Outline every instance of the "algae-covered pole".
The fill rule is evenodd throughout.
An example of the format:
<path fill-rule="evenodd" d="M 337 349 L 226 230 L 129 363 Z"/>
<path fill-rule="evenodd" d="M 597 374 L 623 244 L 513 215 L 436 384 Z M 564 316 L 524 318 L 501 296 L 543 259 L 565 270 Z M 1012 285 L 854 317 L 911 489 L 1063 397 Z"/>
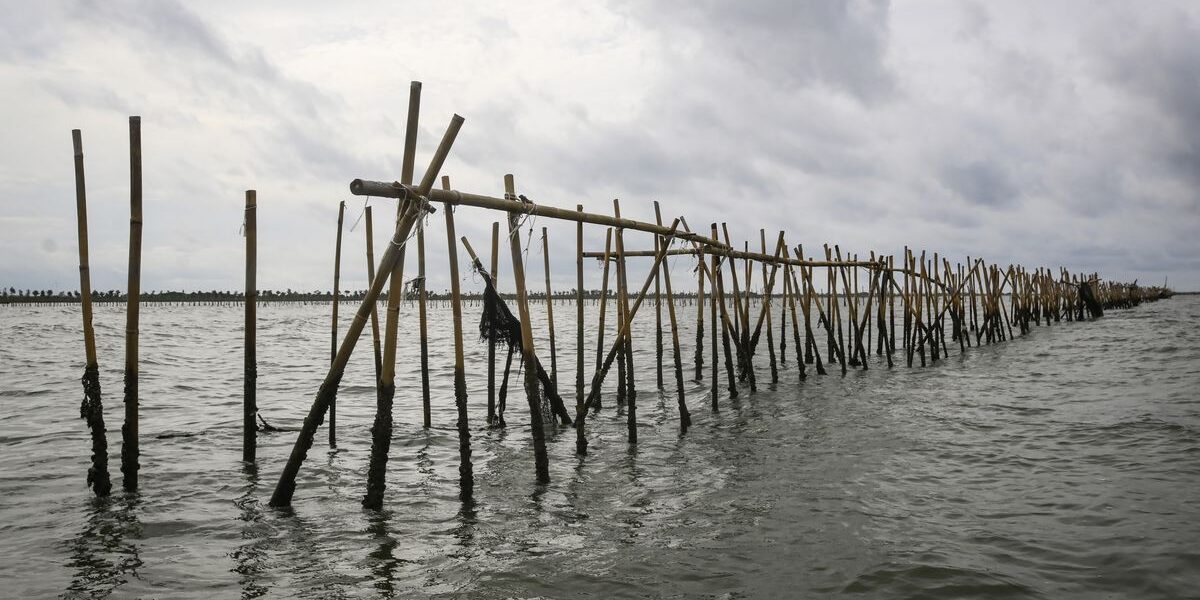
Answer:
<path fill-rule="evenodd" d="M 473 496 L 473 467 L 471 461 L 470 434 L 468 423 L 464 352 L 459 272 L 455 227 L 453 209 L 447 205 L 443 211 L 445 218 L 448 244 L 447 249 L 451 290 L 451 300 L 455 356 L 453 369 L 455 401 L 457 412 L 457 427 L 459 438 L 460 468 L 460 498 L 465 501 Z M 443 189 L 451 189 L 448 176 L 442 176 Z"/>
<path fill-rule="evenodd" d="M 553 315 L 553 292 L 552 294 L 547 227 L 542 227 L 542 239 L 547 309 L 547 319 L 551 368 L 550 377 L 556 390 L 558 386 L 557 371 L 557 359 L 555 331 Z"/>
<path fill-rule="evenodd" d="M 80 409 L 81 416 L 87 423 L 91 433 L 92 445 L 92 466 L 88 469 L 87 482 L 98 497 L 107 496 L 111 491 L 111 482 L 108 470 L 107 441 L 103 413 L 101 390 L 98 374 L 98 364 L 93 323 L 89 260 L 88 255 L 88 237 L 85 178 L 81 134 L 81 130 L 72 130 L 77 208 L 77 220 L 81 306 L 85 349 L 85 370 L 82 379 L 84 396 Z"/>
<path fill-rule="evenodd" d="M 122 458 L 123 488 L 128 491 L 136 491 L 138 487 L 139 454 L 138 437 L 138 414 L 139 408 L 138 385 L 138 360 L 141 248 L 143 223 L 142 206 L 142 179 L 140 117 L 132 115 L 129 119 L 130 151 L 130 192 L 131 206 L 127 306 L 124 387 L 125 420 L 122 430 Z"/>
<path fill-rule="evenodd" d="M 376 301 L 399 259 L 399 251 L 411 231 L 413 224 L 428 207 L 423 198 L 428 194 L 420 194 L 414 200 L 406 203 L 392 239 L 380 262 L 378 271 L 342 342 L 334 362 L 329 369 L 305 419 L 295 444 L 270 500 L 271 507 L 289 506 L 295 490 L 295 479 L 327 411 L 332 393 L 338 386 L 358 338 L 368 319 L 371 307 Z M 463 122 L 463 118 L 455 114 L 441 141 L 417 192 L 428 191 L 432 186 Z M 376 473 L 368 472 L 368 496 L 363 500 L 364 507 L 371 508 L 368 500 L 381 501 L 384 478 L 382 468 Z M 373 440 L 371 460 L 386 463 L 386 446 L 377 449 Z M 392 369 L 385 360 L 385 374 Z M 378 492 L 373 499 L 372 492 Z M 385 384 L 395 384 L 385 380 Z"/>
<path fill-rule="evenodd" d="M 345 202 L 341 200 L 339 204 L 335 250 L 335 257 L 334 276 L 332 293 L 331 320 L 331 334 L 330 357 L 331 363 L 335 360 L 338 348 L 338 312 L 340 292 L 340 273 L 341 251 L 345 206 Z M 336 390 L 329 406 L 329 418 L 328 439 L 329 447 L 336 448 Z"/>
<path fill-rule="evenodd" d="M 253 463 L 256 459 L 256 417 L 257 413 L 256 392 L 256 304 L 257 300 L 256 281 L 256 190 L 246 190 L 245 195 L 245 245 L 246 253 L 245 276 L 244 367 L 243 436 L 243 461 Z"/>
<path fill-rule="evenodd" d="M 500 424 L 497 412 L 495 378 L 495 357 L 496 341 L 495 336 L 488 336 L 488 391 L 487 422 L 489 426 Z M 490 272 L 493 279 L 493 288 L 498 285 L 498 272 L 499 222 L 492 222 L 492 229 L 490 264 L 491 268 Z M 495 309 L 494 303 L 485 302 L 483 309 L 488 322 L 494 321 L 494 315 L 492 314 Z M 509 356 L 511 360 L 511 345 Z"/>
<path fill-rule="evenodd" d="M 633 313 L 631 311 L 628 299 L 628 288 L 627 265 L 624 254 L 623 235 L 623 228 L 618 227 L 616 231 L 616 246 L 618 254 L 618 301 L 621 308 L 622 327 L 619 333 L 619 339 L 624 348 L 624 358 L 626 369 L 627 437 L 630 444 L 637 444 L 637 413 L 635 375 L 633 370 L 632 353 L 632 336 L 631 329 L 628 324 L 632 322 Z M 620 211 L 619 200 L 613 199 L 615 217 L 620 220 Z M 653 271 L 650 278 L 647 283 L 653 279 Z"/>
<path fill-rule="evenodd" d="M 541 402 L 536 372 L 537 368 L 536 355 L 534 349 L 527 294 L 519 231 L 520 224 L 518 214 L 510 211 L 507 216 L 511 254 L 522 338 L 522 358 L 524 367 L 525 387 L 530 413 L 531 435 L 534 447 L 536 479 L 540 483 L 548 483 L 550 479 L 543 425 Z M 509 202 L 518 203 L 513 176 L 507 173 L 504 177 L 505 195 Z"/>
<path fill-rule="evenodd" d="M 431 428 L 431 409 L 428 358 L 427 294 L 425 260 L 425 246 L 424 225 L 423 221 L 417 223 L 418 287 L 417 291 L 418 297 L 420 364 L 421 378 L 423 428 Z M 446 211 L 448 215 L 450 211 Z"/>
<path fill-rule="evenodd" d="M 396 230 L 372 282 L 372 289 L 377 296 L 365 298 L 364 303 L 370 299 L 372 312 L 376 310 L 376 300 L 385 281 L 389 283 L 382 357 L 383 366 L 379 380 L 376 409 L 371 429 L 372 441 L 367 474 L 367 489 L 362 502 L 364 508 L 375 510 L 382 508 L 383 495 L 386 487 L 386 471 L 393 427 L 393 404 L 395 392 L 395 374 L 400 298 L 403 288 L 403 266 L 409 230 L 424 216 L 424 201 L 420 198 L 413 200 L 401 199 L 398 205 Z M 411 182 L 414 176 L 416 139 L 419 123 L 421 82 L 411 82 L 401 169 L 401 183 Z M 447 152 L 463 119 L 455 116 L 438 150 Z M 427 172 L 421 189 L 431 190 L 436 173 Z M 444 155 L 435 156 L 429 170 L 439 170 Z M 342 374 L 339 370 L 328 393 L 334 395 Z M 353 349 L 353 341 L 345 359 Z M 401 236 L 401 227 L 408 227 Z M 320 424 L 319 416 L 313 429 Z M 331 380 L 327 374 L 326 384 Z"/>

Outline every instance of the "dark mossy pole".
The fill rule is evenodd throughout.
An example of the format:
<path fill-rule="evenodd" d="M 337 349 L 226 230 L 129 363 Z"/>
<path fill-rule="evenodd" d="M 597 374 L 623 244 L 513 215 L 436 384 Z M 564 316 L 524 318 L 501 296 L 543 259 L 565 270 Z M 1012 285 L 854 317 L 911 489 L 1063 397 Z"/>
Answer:
<path fill-rule="evenodd" d="M 633 315 L 630 311 L 630 307 L 628 299 L 628 287 L 627 266 L 623 241 L 623 228 L 616 228 L 615 244 L 618 254 L 618 301 L 622 311 L 622 327 L 619 334 L 621 343 L 624 347 L 624 357 L 626 368 L 626 379 L 627 391 L 626 395 L 627 437 L 630 444 L 637 444 L 637 413 L 635 377 L 632 360 L 632 341 L 631 326 Z M 620 209 L 619 200 L 613 199 L 614 216 L 620 220 Z"/>
<path fill-rule="evenodd" d="M 331 364 L 335 361 L 338 348 L 338 313 L 340 290 L 340 276 L 341 250 L 344 218 L 345 202 L 341 201 L 339 205 L 335 251 L 335 262 L 331 313 L 331 337 L 330 356 Z M 336 448 L 336 389 L 329 405 L 329 417 L 328 440 L 329 448 Z"/>
<path fill-rule="evenodd" d="M 489 426 L 499 425 L 496 401 L 495 370 L 496 365 L 495 360 L 496 341 L 493 335 L 488 337 L 488 391 L 487 422 Z M 491 268 L 490 272 L 493 278 L 493 288 L 498 285 L 497 277 L 499 238 L 499 222 L 492 222 L 492 228 L 490 264 Z M 484 310 L 488 312 L 488 322 L 494 321 L 491 313 L 494 309 L 493 303 L 484 302 Z M 510 360 L 511 358 L 511 346 L 510 348 Z"/>
<path fill-rule="evenodd" d="M 256 417 L 257 413 L 256 392 L 256 304 L 257 300 L 256 279 L 256 190 L 246 190 L 245 195 L 245 244 L 246 254 L 245 277 L 244 367 L 243 438 L 243 461 L 253 463 L 256 459 Z"/>
<path fill-rule="evenodd" d="M 519 231 L 519 213 L 510 211 L 507 215 L 510 245 L 522 337 L 522 356 L 524 369 L 525 387 L 530 414 L 531 435 L 534 447 L 536 480 L 540 483 L 548 483 L 550 479 L 542 416 L 542 401 L 537 378 L 537 361 L 534 348 L 523 262 Z M 505 197 L 515 203 L 520 202 L 516 194 L 514 178 L 510 173 L 504 176 Z"/>
<path fill-rule="evenodd" d="M 470 433 L 468 422 L 464 351 L 460 286 L 455 226 L 452 207 L 447 205 L 443 211 L 445 218 L 448 244 L 447 249 L 451 290 L 451 302 L 454 338 L 454 386 L 460 459 L 459 473 L 460 477 L 460 500 L 469 500 L 473 495 L 473 468 L 471 460 Z M 443 190 L 451 190 L 449 176 L 443 176 L 441 181 Z"/>
<path fill-rule="evenodd" d="M 427 297 L 425 262 L 424 226 L 423 221 L 417 223 L 418 283 L 419 339 L 420 353 L 423 427 L 427 429 L 431 427 L 431 411 L 428 354 Z M 447 215 L 451 211 L 447 210 Z"/>
<path fill-rule="evenodd" d="M 542 240 L 544 264 L 544 272 L 546 289 L 547 319 L 551 368 L 550 377 L 554 387 L 558 388 L 557 369 L 557 359 L 555 331 L 553 315 L 553 295 L 551 285 L 550 265 L 548 243 L 548 234 L 547 227 L 542 227 Z"/>
<path fill-rule="evenodd" d="M 87 483 L 98 497 L 108 496 L 111 491 L 111 482 L 108 470 L 107 441 L 103 412 L 101 389 L 98 374 L 98 363 L 93 322 L 89 259 L 85 177 L 81 136 L 81 131 L 76 129 L 72 131 L 76 189 L 80 287 L 80 294 L 86 361 L 82 382 L 85 394 L 80 409 L 81 416 L 87 423 L 91 434 L 92 446 L 92 465 L 88 470 Z"/>
<path fill-rule="evenodd" d="M 711 362 L 710 385 L 710 398 L 711 410 L 715 412 L 719 411 L 719 354 L 717 336 L 718 327 L 717 308 L 717 300 L 718 290 L 715 278 L 719 271 L 719 261 L 718 256 L 714 254 L 711 259 L 711 269 L 709 273 L 714 279 L 709 295 L 710 323 L 710 352 Z M 701 253 L 697 269 L 703 271 L 703 257 Z M 715 225 L 713 233 L 715 239 Z"/>
<path fill-rule="evenodd" d="M 669 322 L 671 331 L 673 360 L 680 424 L 680 434 L 686 433 L 691 424 L 690 414 L 687 407 L 683 380 L 682 363 L 675 303 L 670 275 L 670 268 L 666 261 L 666 252 L 668 248 L 668 241 L 659 236 L 655 236 L 657 253 L 664 255 L 662 264 L 656 269 L 656 291 L 657 293 L 658 274 L 661 273 L 662 284 L 666 292 Z M 662 225 L 661 211 L 658 202 L 654 202 L 656 223 Z"/>
<path fill-rule="evenodd" d="M 138 487 L 139 456 L 138 435 L 139 398 L 138 393 L 138 357 L 141 251 L 143 222 L 142 199 L 142 156 L 140 126 L 140 117 L 132 115 L 129 119 L 130 151 L 130 182 L 131 202 L 129 262 L 127 285 L 127 306 L 124 387 L 125 420 L 122 430 L 122 460 L 123 486 L 126 491 L 136 491 Z"/>
<path fill-rule="evenodd" d="M 382 360 L 380 331 L 378 319 L 377 303 L 371 306 L 370 322 L 372 333 L 373 354 L 375 371 L 377 402 L 379 396 L 382 392 L 381 380 L 382 372 Z M 367 268 L 368 282 L 374 281 L 375 271 L 373 239 L 372 207 L 368 205 L 365 209 L 365 231 Z"/>
<path fill-rule="evenodd" d="M 403 268 L 408 234 L 426 214 L 421 199 L 400 199 L 398 203 L 396 229 L 382 259 L 364 303 L 369 300 L 371 313 L 377 312 L 377 300 L 385 281 L 388 285 L 382 355 L 382 369 L 379 377 L 376 410 L 371 429 L 372 441 L 367 474 L 367 488 L 361 505 L 368 510 L 381 510 L 386 486 L 386 472 L 392 434 L 399 310 L 403 288 Z M 419 122 L 421 83 L 413 81 L 410 86 L 400 184 L 412 184 L 415 168 L 415 152 Z M 331 370 L 305 423 L 306 428 L 324 393 L 335 394 L 343 372 Z M 445 155 L 435 154 L 434 161 L 422 182 L 423 197 L 431 189 Z M 462 121 L 456 114 L 437 151 L 447 153 Z M 289 469 L 304 439 L 304 430 L 289 461 Z M 342 369 L 353 348 L 353 341 L 348 348 L 344 340 L 341 351 L 346 353 Z M 273 507 L 285 483 L 282 477 L 271 502 Z M 320 425 L 320 415 L 316 415 L 313 430 Z M 299 460 L 303 460 L 307 448 L 302 448 Z M 284 505 L 290 503 L 290 490 Z M 325 393 L 326 385 L 334 388 Z M 294 481 L 288 484 L 294 488 Z"/>
<path fill-rule="evenodd" d="M 704 289 L 705 276 L 702 267 L 705 259 L 702 245 L 697 250 L 697 293 L 696 298 L 697 314 L 696 341 L 694 357 L 695 372 L 694 381 L 703 381 L 704 351 L 704 312 L 705 308 Z"/>

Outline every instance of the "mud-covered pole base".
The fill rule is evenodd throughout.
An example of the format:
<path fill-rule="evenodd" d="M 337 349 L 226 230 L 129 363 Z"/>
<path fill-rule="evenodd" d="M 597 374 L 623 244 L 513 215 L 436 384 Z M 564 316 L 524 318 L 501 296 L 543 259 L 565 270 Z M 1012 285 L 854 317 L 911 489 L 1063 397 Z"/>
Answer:
<path fill-rule="evenodd" d="M 88 469 L 87 482 L 97 496 L 102 497 L 109 495 L 111 491 L 111 482 L 108 470 L 107 443 L 101 396 L 101 390 L 98 375 L 98 366 L 89 364 L 85 369 L 82 381 L 85 395 L 80 408 L 81 417 L 86 421 L 91 433 L 92 443 L 92 466 Z"/>

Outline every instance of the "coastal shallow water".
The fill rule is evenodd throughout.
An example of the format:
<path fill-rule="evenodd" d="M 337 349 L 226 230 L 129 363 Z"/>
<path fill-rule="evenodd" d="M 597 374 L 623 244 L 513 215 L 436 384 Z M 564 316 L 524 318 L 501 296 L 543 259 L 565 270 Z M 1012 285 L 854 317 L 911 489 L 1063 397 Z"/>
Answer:
<path fill-rule="evenodd" d="M 562 429 L 549 441 L 552 483 L 536 486 L 521 379 L 513 378 L 507 429 L 485 429 L 486 345 L 477 341 L 478 305 L 464 312 L 476 486 L 473 504 L 458 500 L 449 308 L 431 309 L 431 378 L 434 428 L 422 430 L 414 305 L 402 309 L 396 420 L 384 512 L 361 510 L 374 406 L 370 344 L 365 338 L 352 359 L 338 398 L 339 449 L 328 450 L 323 429 L 302 471 L 293 509 L 276 511 L 265 506 L 296 433 L 261 434 L 257 469 L 240 463 L 242 311 L 236 306 L 147 305 L 141 313 L 141 492 L 97 501 L 85 484 L 90 441 L 79 411 L 83 352 L 77 306 L 0 306 L 0 575 L 3 597 L 308 598 L 431 597 L 530 598 L 754 598 L 850 596 L 872 598 L 1182 598 L 1200 595 L 1200 425 L 1200 297 L 1178 297 L 1086 322 L 1035 327 L 1029 336 L 952 355 L 927 368 L 872 368 L 798 381 L 791 341 L 779 384 L 770 385 L 765 350 L 757 358 L 759 393 L 720 399 L 720 413 L 709 410 L 708 382 L 691 382 L 695 306 L 681 305 L 683 359 L 693 428 L 679 436 L 671 371 L 665 392 L 655 391 L 653 306 L 639 315 L 635 336 L 640 444 L 631 449 L 611 393 L 601 414 L 588 420 L 589 457 L 574 456 L 574 430 Z M 295 429 L 310 404 L 329 361 L 328 305 L 263 304 L 259 309 L 259 407 L 272 425 Z M 99 306 L 96 320 L 114 485 L 119 490 L 123 309 Z M 555 305 L 560 386 L 569 406 L 574 394 L 574 305 Z M 546 355 L 544 306 L 537 309 L 538 353 Z M 595 330 L 588 330 L 586 364 L 595 362 Z M 594 328 L 596 306 L 589 304 L 587 323 Z"/>

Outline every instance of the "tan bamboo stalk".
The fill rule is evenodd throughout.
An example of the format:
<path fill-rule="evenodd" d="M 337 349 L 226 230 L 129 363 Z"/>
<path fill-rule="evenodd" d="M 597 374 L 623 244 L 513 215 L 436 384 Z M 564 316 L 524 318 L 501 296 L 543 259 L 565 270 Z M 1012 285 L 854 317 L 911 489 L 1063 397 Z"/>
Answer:
<path fill-rule="evenodd" d="M 612 228 L 608 228 L 606 232 L 605 249 L 602 271 L 602 286 L 599 304 L 596 370 L 600 369 L 603 362 L 605 323 L 609 285 L 609 271 L 610 265 L 609 254 L 611 249 L 612 235 Z M 597 412 L 601 407 L 601 398 L 597 397 L 593 405 Z M 625 388 L 619 387 L 620 391 Z"/>
<path fill-rule="evenodd" d="M 138 487 L 139 456 L 138 433 L 139 422 L 138 361 L 141 252 L 143 223 L 142 200 L 142 154 L 139 116 L 130 116 L 129 121 L 130 147 L 130 180 L 131 202 L 129 262 L 127 285 L 127 306 L 124 386 L 125 420 L 122 430 L 122 459 L 123 487 L 126 491 L 135 492 Z"/>
<path fill-rule="evenodd" d="M 334 362 L 329 369 L 306 417 L 291 453 L 270 500 L 270 505 L 276 507 L 289 506 L 295 491 L 295 479 L 328 409 L 331 396 L 340 383 L 345 367 L 368 320 L 371 309 L 391 275 L 399 258 L 399 250 L 405 242 L 414 224 L 429 207 L 422 199 L 431 189 L 461 127 L 464 118 L 454 115 L 417 190 L 418 198 L 406 203 L 396 226 L 395 233 L 382 258 L 374 280 L 363 300 L 342 342 Z M 368 489 L 363 501 L 364 508 L 378 508 L 382 502 L 387 456 L 391 431 L 390 392 L 394 392 L 394 358 L 389 364 L 385 347 L 384 392 L 380 398 L 389 400 L 387 406 L 377 407 L 388 410 L 377 410 L 376 422 L 372 429 L 373 436 L 370 465 L 368 471 Z M 410 111 L 411 130 L 415 132 L 416 120 Z"/>
<path fill-rule="evenodd" d="M 722 345 L 730 399 L 738 398 L 738 393 L 730 345 L 730 336 L 736 337 L 735 329 L 738 318 L 736 315 L 730 320 L 726 306 L 724 289 L 723 272 L 719 259 L 714 254 L 714 262 L 712 274 L 715 279 L 714 287 L 716 300 L 722 322 Z M 716 241 L 718 235 L 715 222 L 711 226 L 712 239 Z"/>
<path fill-rule="evenodd" d="M 761 263 L 762 277 L 764 283 L 763 310 L 762 314 L 765 315 L 766 324 L 767 342 L 772 383 L 778 383 L 778 370 L 774 345 L 773 326 L 771 316 L 772 292 L 767 285 L 767 264 L 764 262 Z M 765 229 L 760 229 L 760 235 L 761 249 L 764 254 L 767 252 L 766 246 Z"/>
<path fill-rule="evenodd" d="M 663 375 L 663 358 L 664 350 L 662 320 L 661 283 L 660 275 L 656 270 L 654 285 L 655 319 L 656 377 L 656 386 L 659 391 L 664 390 Z M 661 226 L 661 211 L 658 201 L 653 201 L 656 217 L 656 224 Z M 656 253 L 659 239 L 655 235 Z"/>
<path fill-rule="evenodd" d="M 717 313 L 717 287 L 715 277 L 719 270 L 719 258 L 714 254 L 711 259 L 711 268 L 709 272 L 710 276 L 714 277 L 710 295 L 710 339 L 711 353 L 710 396 L 711 410 L 716 413 L 719 409 L 718 397 L 719 359 L 717 335 L 718 324 Z M 701 259 L 698 263 L 698 269 L 704 265 L 702 253 Z M 715 225 L 712 235 L 715 239 Z M 724 348 L 728 351 L 727 340 Z"/>
<path fill-rule="evenodd" d="M 534 447 L 536 479 L 540 483 L 548 483 L 550 480 L 542 417 L 542 399 L 539 391 L 536 370 L 536 355 L 534 349 L 520 240 L 518 214 L 510 211 L 507 215 L 511 254 L 522 338 L 522 356 L 524 368 L 525 387 L 530 413 L 531 435 Z M 515 189 L 515 183 L 512 175 L 507 173 L 504 177 L 505 196 L 513 203 L 519 202 Z"/>
<path fill-rule="evenodd" d="M 577 361 L 576 377 L 577 419 L 583 419 L 585 397 L 584 392 L 584 364 L 585 360 L 584 327 L 584 283 L 583 240 L 583 221 L 578 221 L 577 226 L 577 285 L 576 289 L 577 329 L 576 343 Z M 583 213 L 583 207 L 580 203 L 577 207 L 578 212 Z"/>
<path fill-rule="evenodd" d="M 424 221 L 417 223 L 417 237 L 418 273 L 417 280 L 419 336 L 423 427 L 428 429 L 432 426 L 431 413 L 430 386 L 430 373 L 428 359 L 427 291 L 426 281 Z M 403 259 L 400 268 L 403 273 Z M 451 240 L 449 247 L 455 245 Z M 402 275 L 400 279 L 402 284 Z"/>
<path fill-rule="evenodd" d="M 669 266 L 666 262 L 665 252 L 663 261 L 656 271 L 661 271 L 663 285 L 666 292 L 669 322 L 671 331 L 674 368 L 681 434 L 685 434 L 691 424 L 690 414 L 687 407 L 683 380 L 682 363 L 677 320 Z M 669 245 L 665 238 L 656 241 L 660 246 L 660 252 L 666 250 Z M 656 201 L 656 220 L 661 226 L 661 215 Z"/>
<path fill-rule="evenodd" d="M 806 351 L 811 350 L 813 358 L 813 363 L 818 375 L 827 375 L 824 364 L 819 352 L 819 346 L 816 342 L 816 335 L 812 332 L 811 321 L 811 311 L 814 306 L 819 314 L 820 318 L 825 320 L 828 326 L 829 319 L 825 317 L 819 301 L 815 297 L 815 287 L 812 276 L 812 267 L 802 266 L 796 268 L 800 271 L 804 285 L 804 294 L 805 298 L 803 306 L 806 343 Z M 797 255 L 803 256 L 802 246 L 797 246 Z M 793 289 L 800 287 L 795 279 L 793 271 Z M 808 362 L 808 354 L 804 360 Z"/>
<path fill-rule="evenodd" d="M 780 368 L 786 368 L 786 356 L 788 324 L 788 310 L 791 294 L 790 278 L 787 273 L 787 266 L 785 266 L 784 282 L 781 291 L 781 300 L 780 319 L 781 323 L 779 335 L 780 335 L 779 350 L 779 364 Z"/>
<path fill-rule="evenodd" d="M 807 378 L 806 366 L 803 354 L 798 315 L 796 308 L 796 290 L 794 273 L 792 265 L 788 265 L 784 267 L 785 292 L 783 310 L 780 314 L 786 314 L 790 313 L 793 338 L 793 350 L 795 354 L 799 380 L 803 383 Z M 785 257 L 788 251 L 785 243 L 783 251 Z M 786 331 L 781 332 L 781 337 L 786 337 Z"/>
<path fill-rule="evenodd" d="M 493 336 L 489 336 L 488 343 L 488 396 L 487 423 L 491 426 L 499 424 L 499 418 L 497 414 L 495 378 L 496 365 L 495 360 L 496 341 Z M 492 223 L 490 267 L 490 273 L 493 280 L 493 286 L 498 296 L 498 259 L 499 237 L 499 221 Z M 484 311 L 494 311 L 494 306 L 490 303 L 485 303 Z M 488 313 L 487 317 L 490 322 L 494 316 Z"/>
<path fill-rule="evenodd" d="M 375 378 L 377 402 L 382 390 L 380 379 L 382 375 L 383 361 L 382 361 L 380 328 L 378 318 L 377 303 L 371 306 L 370 321 L 372 336 L 372 344 L 375 372 Z M 366 250 L 367 270 L 368 282 L 374 281 L 375 272 L 372 207 L 368 205 L 365 209 L 365 226 Z"/>
<path fill-rule="evenodd" d="M 246 253 L 245 276 L 244 366 L 243 435 L 243 462 L 253 463 L 256 459 L 256 417 L 257 413 L 256 392 L 256 307 L 257 299 L 256 274 L 256 190 L 246 190 L 245 195 L 245 249 Z"/>
<path fill-rule="evenodd" d="M 550 373 L 550 378 L 555 388 L 558 387 L 555 331 L 553 313 L 553 298 L 551 285 L 550 266 L 547 227 L 542 227 L 542 240 L 544 264 L 544 270 L 546 290 L 547 316 L 551 368 Z"/>
<path fill-rule="evenodd" d="M 628 299 L 628 280 L 627 271 L 628 267 L 624 257 L 623 228 L 616 228 L 615 242 L 618 254 L 618 301 L 622 311 L 622 326 L 619 339 L 623 340 L 626 369 L 626 399 L 627 435 L 628 443 L 637 444 L 637 396 L 632 357 L 633 352 L 631 328 L 625 325 L 632 322 L 632 315 Z M 614 217 L 620 220 L 620 209 L 619 200 L 613 199 Z"/>
<path fill-rule="evenodd" d="M 368 469 L 367 489 L 362 502 L 364 509 L 381 510 L 386 483 L 386 471 L 393 427 L 393 403 L 395 391 L 395 374 L 399 313 L 399 308 L 403 291 L 403 267 L 408 234 L 413 226 L 424 227 L 417 222 L 424 218 L 425 208 L 419 200 L 410 201 L 403 198 L 398 203 L 396 229 L 391 243 L 386 250 L 365 301 L 370 299 L 373 311 L 384 282 L 388 282 L 382 363 L 375 417 L 371 428 L 372 440 Z M 421 82 L 411 82 L 401 169 L 401 183 L 411 183 L 415 168 L 415 152 L 419 122 Z M 420 189 L 430 191 L 446 154 L 436 154 L 425 176 Z M 455 115 L 438 151 L 447 153 L 462 122 L 462 118 Z M 271 501 L 274 506 L 276 497 L 286 493 L 285 505 L 289 503 L 295 482 L 289 482 L 286 488 L 282 478 Z M 289 462 L 289 469 L 298 450 L 303 448 L 295 467 L 297 471 L 307 449 L 302 447 L 304 433 L 303 429 Z M 332 370 L 326 378 L 326 384 L 332 383 L 330 394 L 335 394 L 342 374 Z M 342 347 L 347 359 L 355 344 L 343 341 Z M 319 392 L 310 416 L 317 410 L 321 396 Z M 320 425 L 319 413 L 311 429 Z M 310 422 L 306 417 L 305 426 Z"/>
<path fill-rule="evenodd" d="M 467 401 L 460 285 L 455 227 L 453 209 L 447 206 L 443 211 L 445 217 L 447 237 L 447 250 L 451 288 L 451 302 L 454 338 L 454 387 L 460 459 L 459 473 L 460 477 L 460 500 L 469 500 L 473 495 L 473 468 L 471 460 L 470 433 L 468 424 Z M 444 190 L 451 190 L 449 176 L 443 176 L 441 181 Z"/>
<path fill-rule="evenodd" d="M 90 430 L 92 445 L 92 466 L 88 469 L 87 482 L 97 497 L 105 497 L 111 493 L 111 481 L 108 469 L 107 440 L 103 413 L 102 396 L 98 373 L 98 362 L 93 324 L 92 293 L 90 278 L 85 173 L 80 129 L 74 129 L 72 133 L 75 172 L 81 308 L 85 350 L 85 370 L 82 379 L 84 396 L 80 409 L 81 417 L 85 419 Z"/>
<path fill-rule="evenodd" d="M 696 297 L 697 315 L 696 340 L 694 358 L 695 372 L 694 381 L 703 381 L 704 354 L 703 350 L 704 330 L 704 311 L 705 307 L 704 292 L 705 277 L 702 269 L 698 265 L 697 270 L 697 293 Z M 702 245 L 697 250 L 697 258 L 699 265 L 703 265 L 705 259 Z"/>

